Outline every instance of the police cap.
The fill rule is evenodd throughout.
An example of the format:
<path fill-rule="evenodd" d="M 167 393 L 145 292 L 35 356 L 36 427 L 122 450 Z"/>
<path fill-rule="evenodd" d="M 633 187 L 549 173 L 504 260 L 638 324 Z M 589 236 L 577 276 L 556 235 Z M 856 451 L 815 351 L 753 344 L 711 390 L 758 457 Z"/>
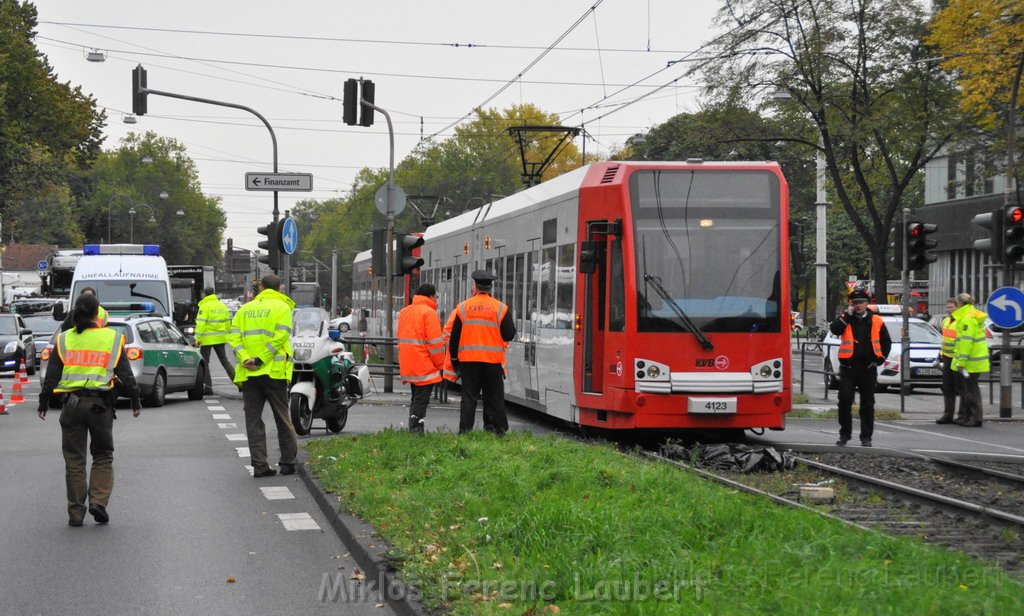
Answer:
<path fill-rule="evenodd" d="M 869 295 L 864 289 L 857 288 L 850 292 L 849 297 L 850 302 L 868 302 L 870 299 Z"/>
<path fill-rule="evenodd" d="M 490 287 L 496 278 L 496 276 L 487 270 L 476 270 L 471 273 L 471 276 L 477 285 L 481 287 Z"/>

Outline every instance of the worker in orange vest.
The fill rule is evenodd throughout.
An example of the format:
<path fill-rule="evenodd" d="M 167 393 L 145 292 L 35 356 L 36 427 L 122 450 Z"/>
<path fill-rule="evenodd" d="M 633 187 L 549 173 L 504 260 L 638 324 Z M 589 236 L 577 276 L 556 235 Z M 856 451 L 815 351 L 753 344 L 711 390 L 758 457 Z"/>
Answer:
<path fill-rule="evenodd" d="M 858 288 L 849 293 L 850 304 L 846 311 L 830 324 L 830 331 L 841 338 L 838 354 L 839 362 L 839 377 L 838 416 L 840 428 L 836 445 L 844 446 L 852 437 L 852 405 L 856 390 L 860 391 L 860 439 L 862 446 L 868 447 L 872 446 L 874 415 L 874 393 L 877 381 L 877 367 L 885 361 L 891 351 L 891 339 L 882 318 L 876 313 L 868 309 L 869 296 L 867 292 Z"/>
<path fill-rule="evenodd" d="M 437 291 L 433 284 L 422 284 L 416 289 L 412 303 L 399 312 L 397 337 L 400 379 L 411 386 L 409 431 L 423 435 L 425 416 L 433 385 L 441 381 L 441 370 L 444 358 L 444 345 L 436 303 Z"/>
<path fill-rule="evenodd" d="M 478 398 L 483 397 L 483 421 L 485 430 L 501 435 L 507 432 L 508 424 L 504 402 L 504 365 L 507 343 L 514 339 L 516 332 L 511 311 L 507 305 L 491 297 L 490 292 L 495 276 L 487 270 L 476 270 L 471 275 L 474 281 L 473 295 L 456 307 L 449 345 L 451 363 L 462 379 L 462 397 L 460 411 L 459 433 L 471 431 L 475 422 L 476 405 Z"/>

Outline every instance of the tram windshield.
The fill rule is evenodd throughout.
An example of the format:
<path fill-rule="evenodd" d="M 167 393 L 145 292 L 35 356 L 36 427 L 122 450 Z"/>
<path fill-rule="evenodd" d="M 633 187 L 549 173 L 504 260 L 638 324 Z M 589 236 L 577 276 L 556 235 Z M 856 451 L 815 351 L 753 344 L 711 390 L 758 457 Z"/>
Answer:
<path fill-rule="evenodd" d="M 780 184 L 776 175 L 764 170 L 642 170 L 631 175 L 630 188 L 634 230 L 639 332 L 691 331 L 691 325 L 703 332 L 781 332 Z"/>

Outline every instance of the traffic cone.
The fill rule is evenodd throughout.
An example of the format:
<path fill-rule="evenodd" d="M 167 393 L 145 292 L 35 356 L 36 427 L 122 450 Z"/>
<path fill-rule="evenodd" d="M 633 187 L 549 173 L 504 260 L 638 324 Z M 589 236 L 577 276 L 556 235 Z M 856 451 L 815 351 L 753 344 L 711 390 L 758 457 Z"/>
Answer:
<path fill-rule="evenodd" d="M 14 379 L 12 395 L 10 401 L 13 404 L 26 402 L 22 390 L 22 385 L 19 379 Z"/>
<path fill-rule="evenodd" d="M 20 383 L 24 385 L 29 383 L 29 379 L 27 375 L 26 365 L 24 358 L 21 358 L 20 368 L 17 376 Z"/>
<path fill-rule="evenodd" d="M 6 409 L 6 404 L 4 400 L 2 385 L 0 385 L 0 415 L 7 415 L 9 414 Z"/>

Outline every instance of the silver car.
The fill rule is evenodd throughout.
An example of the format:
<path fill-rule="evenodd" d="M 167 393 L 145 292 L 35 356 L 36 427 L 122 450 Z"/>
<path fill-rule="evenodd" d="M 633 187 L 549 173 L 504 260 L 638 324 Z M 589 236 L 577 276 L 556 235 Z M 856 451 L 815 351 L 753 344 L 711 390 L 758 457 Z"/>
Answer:
<path fill-rule="evenodd" d="M 111 318 L 109 325 L 125 334 L 126 338 L 125 355 L 129 361 L 143 397 L 143 404 L 152 407 L 163 406 L 167 394 L 185 391 L 190 400 L 199 400 L 203 398 L 206 366 L 198 349 L 188 343 L 183 333 L 169 321 L 161 317 L 141 316 L 131 316 L 122 318 Z M 40 383 L 44 376 L 58 331 L 51 338 L 41 356 Z"/>

